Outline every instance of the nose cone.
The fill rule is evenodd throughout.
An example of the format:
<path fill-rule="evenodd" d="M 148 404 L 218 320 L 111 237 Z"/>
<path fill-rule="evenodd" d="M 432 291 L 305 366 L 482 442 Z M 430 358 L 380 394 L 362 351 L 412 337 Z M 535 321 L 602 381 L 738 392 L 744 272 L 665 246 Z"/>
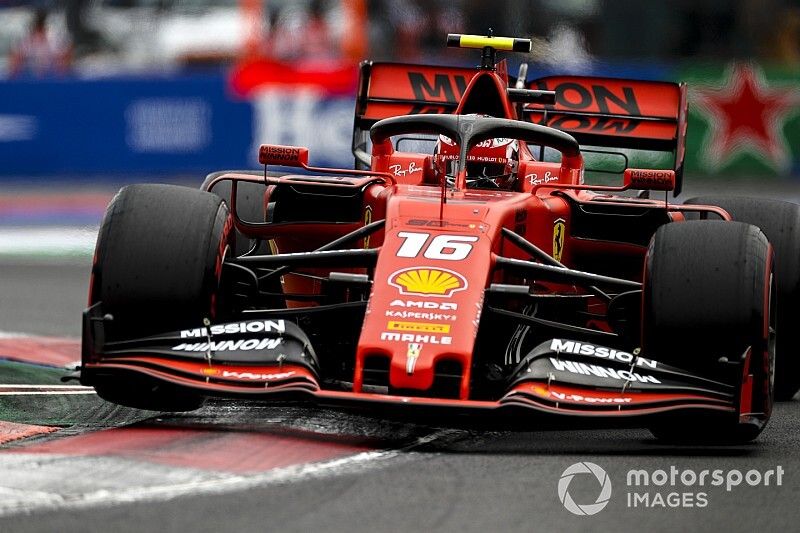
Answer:
<path fill-rule="evenodd" d="M 469 372 L 483 299 L 490 268 L 490 240 L 476 236 L 474 240 L 452 242 L 465 245 L 468 257 L 454 262 L 446 259 L 433 260 L 423 257 L 402 257 L 402 253 L 387 253 L 387 250 L 399 250 L 407 240 L 397 234 L 409 233 L 401 231 L 394 234 L 387 234 L 376 270 L 374 285 L 357 352 L 357 372 L 354 385 L 359 386 L 358 364 L 371 354 L 389 357 L 389 386 L 395 389 L 427 391 L 434 385 L 436 365 L 443 360 L 457 361 L 462 369 L 461 397 L 469 396 Z M 426 242 L 432 241 L 439 234 L 429 233 Z M 447 233 L 440 233 L 448 238 L 454 235 Z"/>

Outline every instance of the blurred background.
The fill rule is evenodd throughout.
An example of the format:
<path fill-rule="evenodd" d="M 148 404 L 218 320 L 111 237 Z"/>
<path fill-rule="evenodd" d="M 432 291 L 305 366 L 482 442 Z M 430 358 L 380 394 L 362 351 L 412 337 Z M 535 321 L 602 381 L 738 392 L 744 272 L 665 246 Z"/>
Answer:
<path fill-rule="evenodd" d="M 44 0 L 36 1 L 0 0 L 0 253 L 40 253 L 40 249 L 83 254 L 90 253 L 95 229 L 108 199 L 120 184 L 138 181 L 168 181 L 199 185 L 207 172 L 225 168 L 257 168 L 256 147 L 263 142 L 310 146 L 313 164 L 352 167 L 350 145 L 358 61 L 365 59 L 465 65 L 477 64 L 477 53 L 444 48 L 446 33 L 485 33 L 490 26 L 496 34 L 534 39 L 532 56 L 507 55 L 513 75 L 520 61 L 530 62 L 529 79 L 553 73 L 591 74 L 688 82 L 690 110 L 686 160 L 687 182 L 714 186 L 767 181 L 775 187 L 793 187 L 800 163 L 800 0 L 491 0 Z M 90 228 L 70 236 L 63 227 Z M 19 230 L 33 232 L 20 239 Z"/>

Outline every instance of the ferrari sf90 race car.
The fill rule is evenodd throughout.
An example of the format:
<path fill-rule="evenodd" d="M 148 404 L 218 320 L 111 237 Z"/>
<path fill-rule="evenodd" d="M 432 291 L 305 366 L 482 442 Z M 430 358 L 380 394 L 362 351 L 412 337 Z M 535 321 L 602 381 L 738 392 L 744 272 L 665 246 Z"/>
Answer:
<path fill-rule="evenodd" d="M 717 197 L 670 204 L 667 194 L 681 189 L 687 106 L 684 84 L 593 77 L 555 76 L 527 81 L 524 64 L 518 77 L 510 76 L 496 51 L 530 51 L 530 40 L 450 34 L 448 45 L 482 50 L 478 69 L 365 62 L 361 65 L 353 138 L 354 169 L 312 168 L 305 147 L 261 145 L 259 157 L 265 171 L 226 171 L 210 174 L 199 190 L 169 185 L 132 185 L 121 190 L 110 204 L 99 233 L 83 327 L 81 382 L 109 401 L 138 408 L 168 411 L 194 410 L 208 397 L 244 398 L 454 414 L 509 414 L 512 420 L 538 417 L 649 428 L 659 438 L 735 442 L 755 439 L 770 418 L 775 391 L 788 398 L 798 389 L 796 306 L 798 275 L 800 209 L 785 202 Z M 617 184 L 588 184 L 589 157 L 619 160 Z M 300 171 L 276 173 L 267 166 L 296 167 Z"/>

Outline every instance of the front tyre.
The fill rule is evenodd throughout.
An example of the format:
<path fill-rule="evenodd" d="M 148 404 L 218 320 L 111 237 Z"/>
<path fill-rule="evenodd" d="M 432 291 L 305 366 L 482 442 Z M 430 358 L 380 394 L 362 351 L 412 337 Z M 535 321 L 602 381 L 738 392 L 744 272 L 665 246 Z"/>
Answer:
<path fill-rule="evenodd" d="M 648 357 L 695 372 L 713 379 L 735 383 L 742 397 L 735 398 L 738 413 L 713 417 L 682 414 L 663 418 L 650 429 L 657 438 L 686 442 L 715 441 L 729 443 L 749 441 L 757 437 L 770 417 L 773 401 L 775 337 L 775 312 L 771 301 L 775 285 L 773 274 L 772 248 L 763 233 L 755 226 L 738 222 L 716 221 L 674 222 L 663 226 L 653 236 L 646 256 L 642 303 L 642 348 Z"/>
<path fill-rule="evenodd" d="M 92 303 L 102 302 L 104 312 L 112 314 L 114 318 L 107 326 L 106 337 L 110 340 L 123 340 L 202 325 L 203 318 L 214 318 L 219 309 L 219 284 L 223 260 L 229 249 L 233 229 L 227 206 L 219 196 L 185 187 L 147 184 L 129 186 L 122 189 L 109 205 L 98 235 L 91 293 Z"/>
<path fill-rule="evenodd" d="M 101 302 L 103 311 L 113 317 L 104 324 L 106 342 L 125 340 L 201 326 L 206 318 L 214 320 L 219 314 L 223 296 L 219 289 L 223 262 L 232 242 L 233 225 L 225 202 L 217 195 L 185 187 L 149 184 L 128 186 L 122 189 L 109 205 L 98 235 L 92 276 L 90 304 Z M 97 375 L 92 383 L 101 397 L 118 404 L 145 409 L 169 411 L 184 411 L 199 407 L 203 397 L 166 384 L 153 383 L 135 376 Z"/>

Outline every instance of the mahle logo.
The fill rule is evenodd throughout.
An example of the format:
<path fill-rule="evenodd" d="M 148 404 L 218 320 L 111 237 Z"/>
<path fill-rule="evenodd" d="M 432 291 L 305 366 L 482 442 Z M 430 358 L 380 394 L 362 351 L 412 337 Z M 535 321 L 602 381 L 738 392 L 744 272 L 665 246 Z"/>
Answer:
<path fill-rule="evenodd" d="M 602 467 L 590 462 L 581 462 L 570 465 L 563 473 L 558 483 L 558 495 L 561 502 L 567 510 L 576 515 L 583 516 L 588 516 L 596 514 L 605 508 L 611 496 L 612 488 L 610 478 Z M 593 475 L 601 487 L 600 492 L 594 503 L 586 504 L 578 504 L 574 501 L 569 492 L 569 487 L 573 479 L 577 475 L 587 475 L 585 474 Z"/>

